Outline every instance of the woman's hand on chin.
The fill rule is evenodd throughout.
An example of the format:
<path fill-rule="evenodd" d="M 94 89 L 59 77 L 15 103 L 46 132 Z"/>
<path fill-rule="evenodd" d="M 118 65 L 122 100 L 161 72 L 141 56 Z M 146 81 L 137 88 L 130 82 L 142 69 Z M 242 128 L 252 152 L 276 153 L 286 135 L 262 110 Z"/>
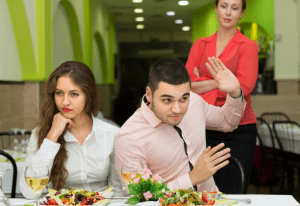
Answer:
<path fill-rule="evenodd" d="M 52 125 L 50 130 L 46 138 L 56 143 L 59 137 L 64 131 L 67 125 L 69 128 L 73 126 L 74 126 L 74 124 L 72 120 L 65 117 L 59 112 L 58 113 L 54 115 Z"/>

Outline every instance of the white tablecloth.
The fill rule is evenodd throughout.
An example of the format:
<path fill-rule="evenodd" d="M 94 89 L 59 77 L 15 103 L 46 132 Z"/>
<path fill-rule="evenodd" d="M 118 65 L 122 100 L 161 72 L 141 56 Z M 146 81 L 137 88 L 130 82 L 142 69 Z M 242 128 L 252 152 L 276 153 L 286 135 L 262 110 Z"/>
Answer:
<path fill-rule="evenodd" d="M 5 173 L 4 177 L 3 178 L 3 192 L 6 194 L 11 193 L 12 182 L 13 172 L 13 168 L 11 163 L 5 162 L 0 162 L 0 167 L 1 169 L 5 169 L 10 168 L 11 170 Z M 16 162 L 18 170 L 17 179 L 17 186 L 16 193 L 21 193 L 19 181 L 23 170 L 25 166 L 25 162 Z M 7 196 L 9 196 L 8 194 Z"/>
<path fill-rule="evenodd" d="M 261 125 L 259 129 L 258 127 L 258 132 L 259 134 L 263 134 L 265 135 L 261 135 L 262 140 L 265 146 L 270 147 L 272 147 L 272 139 L 271 139 L 269 130 L 266 125 Z M 300 154 L 300 132 L 299 128 L 295 128 L 297 127 L 293 128 L 294 136 L 294 142 L 295 144 L 294 153 L 299 154 Z M 290 144 L 288 139 L 284 138 L 280 138 L 281 144 L 282 142 L 283 149 L 289 151 L 289 152 L 293 152 L 294 151 L 290 151 L 290 147 L 289 146 Z M 275 141 L 275 148 L 278 149 L 279 149 L 279 144 L 278 146 L 277 141 Z M 275 135 L 273 131 L 272 130 L 273 134 L 273 135 L 275 139 Z M 271 131 L 272 129 L 272 125 L 270 125 Z M 257 141 L 257 145 L 259 145 L 258 143 Z M 284 130 L 284 128 L 281 129 Z"/>
<path fill-rule="evenodd" d="M 252 202 L 250 206 L 271 206 L 269 205 L 276 206 L 299 206 L 300 204 L 294 199 L 292 195 L 228 195 L 227 197 L 244 199 L 245 198 L 249 198 L 253 201 Z M 10 199 L 13 205 L 23 205 L 29 203 L 27 202 L 32 202 L 32 201 L 20 198 L 15 198 L 17 199 Z M 109 206 L 128 206 L 124 201 L 118 202 L 114 201 L 106 205 Z M 139 204 L 135 206 L 155 206 L 158 204 L 156 203 L 151 204 L 147 203 L 149 204 Z M 241 203 L 237 203 L 239 204 L 234 204 L 234 206 L 237 205 L 245 205 Z"/>
<path fill-rule="evenodd" d="M 10 197 L 12 184 L 13 172 L 13 167 L 11 163 L 5 162 L 0 162 L 0 167 L 1 169 L 5 169 L 10 168 L 11 170 L 5 173 L 4 177 L 3 178 L 3 192 L 7 195 L 5 196 Z M 20 178 L 24 169 L 25 165 L 25 162 L 16 162 L 17 168 L 18 169 L 17 180 L 16 194 L 21 194 L 20 185 Z M 43 191 L 43 193 L 47 193 L 47 189 L 45 188 Z"/>

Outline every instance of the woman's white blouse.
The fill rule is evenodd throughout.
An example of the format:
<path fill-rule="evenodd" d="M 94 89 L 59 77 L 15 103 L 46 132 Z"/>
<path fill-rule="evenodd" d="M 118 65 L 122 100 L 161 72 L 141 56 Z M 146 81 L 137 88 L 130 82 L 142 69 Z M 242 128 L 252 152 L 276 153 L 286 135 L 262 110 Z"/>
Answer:
<path fill-rule="evenodd" d="M 109 186 L 113 186 L 114 195 L 119 196 L 123 196 L 123 190 L 114 165 L 114 139 L 118 132 L 119 128 L 93 117 L 93 124 L 92 131 L 85 140 L 82 146 L 70 132 L 66 132 L 64 138 L 66 142 L 66 148 L 68 156 L 65 166 L 69 173 L 66 182 L 69 188 L 76 188 L 80 189 L 82 188 L 89 191 L 104 191 Z M 37 129 L 34 129 L 31 136 L 27 151 L 26 165 L 38 165 L 44 163 L 48 164 L 49 169 L 51 169 L 54 160 L 60 148 L 60 143 L 55 143 L 45 138 L 39 150 L 37 147 Z M 35 195 L 34 193 L 27 184 L 24 177 L 24 170 L 20 182 L 20 186 L 23 196 L 29 199 L 34 199 Z"/>

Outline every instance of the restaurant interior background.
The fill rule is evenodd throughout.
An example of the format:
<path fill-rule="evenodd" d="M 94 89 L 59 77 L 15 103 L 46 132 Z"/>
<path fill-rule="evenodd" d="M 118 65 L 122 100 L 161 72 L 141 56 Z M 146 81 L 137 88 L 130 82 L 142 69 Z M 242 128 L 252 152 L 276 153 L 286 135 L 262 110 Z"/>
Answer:
<path fill-rule="evenodd" d="M 40 107 L 42 100 L 43 84 L 51 72 L 64 61 L 73 60 L 84 62 L 90 67 L 96 78 L 100 103 L 100 109 L 104 115 L 113 120 L 120 125 L 136 110 L 146 87 L 148 76 L 148 72 L 153 62 L 162 57 L 175 57 L 180 59 L 185 63 L 187 59 L 191 45 L 197 38 L 212 35 L 218 28 L 218 23 L 214 11 L 214 0 L 189 0 L 190 4 L 185 7 L 180 7 L 175 0 L 146 0 L 142 3 L 135 4 L 130 0 L 57 0 L 53 1 L 43 0 L 0 0 L 0 96 L 0 131 L 8 131 L 16 127 L 32 130 L 39 120 Z M 266 111 L 280 111 L 286 113 L 291 119 L 300 122 L 300 111 L 299 107 L 300 97 L 299 43 L 300 33 L 300 3 L 296 0 L 247 0 L 247 9 L 238 27 L 246 36 L 256 41 L 259 46 L 260 65 L 258 82 L 252 96 L 252 105 L 257 116 Z M 144 17 L 145 29 L 137 29 L 136 17 Z M 136 14 L 132 11 L 136 8 L 144 8 L 144 13 Z M 166 12 L 172 9 L 177 12 L 175 16 L 167 16 Z M 179 18 L 183 19 L 183 24 L 175 24 L 174 20 Z M 183 26 L 189 26 L 190 30 L 183 31 Z"/>

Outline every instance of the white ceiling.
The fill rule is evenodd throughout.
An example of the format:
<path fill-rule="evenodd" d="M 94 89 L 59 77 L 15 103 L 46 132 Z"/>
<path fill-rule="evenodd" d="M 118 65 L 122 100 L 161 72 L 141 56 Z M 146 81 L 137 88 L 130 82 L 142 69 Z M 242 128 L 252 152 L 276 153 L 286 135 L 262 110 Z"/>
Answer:
<path fill-rule="evenodd" d="M 143 3 L 133 3 L 132 0 L 102 0 L 109 10 L 115 17 L 115 21 L 116 31 L 136 31 L 136 25 L 140 23 L 135 21 L 135 17 L 144 17 L 145 21 L 141 23 L 145 25 L 145 31 L 181 31 L 183 26 L 190 26 L 190 28 L 192 24 L 191 17 L 192 11 L 201 7 L 215 0 L 189 0 L 189 5 L 185 6 L 179 6 L 178 3 L 179 0 L 143 0 Z M 145 11 L 141 14 L 137 14 L 132 11 L 136 8 L 141 8 Z M 174 23 L 175 19 L 183 19 L 183 24 L 179 25 Z M 174 16 L 167 16 L 166 13 L 168 11 L 175 11 L 176 15 Z"/>

